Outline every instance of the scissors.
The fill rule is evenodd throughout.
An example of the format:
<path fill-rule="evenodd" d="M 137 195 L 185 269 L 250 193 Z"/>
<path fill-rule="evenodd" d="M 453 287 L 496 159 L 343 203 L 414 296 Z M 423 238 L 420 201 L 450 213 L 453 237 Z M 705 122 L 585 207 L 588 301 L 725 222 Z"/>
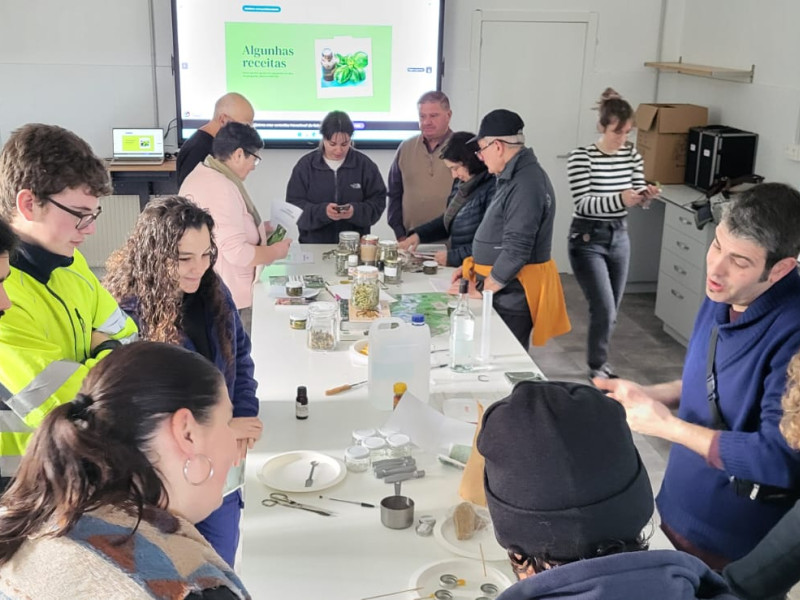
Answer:
<path fill-rule="evenodd" d="M 327 510 L 299 503 L 289 498 L 286 494 L 278 492 L 272 492 L 270 497 L 261 501 L 262 505 L 268 507 L 279 505 L 291 508 L 300 509 L 316 513 L 325 516 L 332 516 L 336 513 Z"/>

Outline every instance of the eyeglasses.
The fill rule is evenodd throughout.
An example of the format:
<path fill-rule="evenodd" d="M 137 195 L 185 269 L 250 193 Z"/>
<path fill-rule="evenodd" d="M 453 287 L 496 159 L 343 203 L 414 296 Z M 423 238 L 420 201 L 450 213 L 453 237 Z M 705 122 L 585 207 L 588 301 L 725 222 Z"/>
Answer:
<path fill-rule="evenodd" d="M 262 159 L 260 156 L 243 148 L 243 152 L 248 155 L 253 157 L 254 159 L 254 166 L 258 166 Z"/>
<path fill-rule="evenodd" d="M 53 204 L 60 209 L 79 219 L 76 225 L 76 230 L 82 230 L 86 228 L 98 218 L 102 212 L 102 207 L 98 206 L 97 210 L 92 213 L 83 213 L 68 207 L 60 203 L 49 197 L 41 199 Z"/>
<path fill-rule="evenodd" d="M 475 154 L 478 158 L 482 158 L 482 153 L 488 148 L 496 142 L 502 141 L 500 140 L 492 140 L 492 141 L 486 144 L 486 145 L 482 147 L 479 144 L 478 147 L 479 149 L 474 152 Z"/>

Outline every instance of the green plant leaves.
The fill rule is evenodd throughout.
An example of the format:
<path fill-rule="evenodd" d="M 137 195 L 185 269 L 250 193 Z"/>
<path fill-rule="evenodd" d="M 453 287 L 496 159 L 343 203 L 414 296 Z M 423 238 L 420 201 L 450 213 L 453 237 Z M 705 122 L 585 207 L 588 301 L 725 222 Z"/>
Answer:
<path fill-rule="evenodd" d="M 368 55 L 364 51 L 359 51 L 349 55 L 336 54 L 338 61 L 337 67 L 334 72 L 334 79 L 337 84 L 341 85 L 351 81 L 358 84 L 366 78 L 365 68 L 369 63 Z"/>

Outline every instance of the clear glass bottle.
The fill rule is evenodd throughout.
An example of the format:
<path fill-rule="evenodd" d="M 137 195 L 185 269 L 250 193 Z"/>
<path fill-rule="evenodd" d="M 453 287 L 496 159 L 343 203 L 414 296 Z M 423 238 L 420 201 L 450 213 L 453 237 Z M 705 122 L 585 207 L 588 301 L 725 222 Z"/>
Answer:
<path fill-rule="evenodd" d="M 379 292 L 378 271 L 376 267 L 372 266 L 360 266 L 356 270 L 352 285 L 351 302 L 356 311 L 361 313 L 378 310 L 379 305 Z"/>
<path fill-rule="evenodd" d="M 367 438 L 363 441 L 363 446 L 369 450 L 370 462 L 372 463 L 387 458 L 387 447 L 385 439 L 376 436 Z"/>
<path fill-rule="evenodd" d="M 316 351 L 326 351 L 334 349 L 338 340 L 338 328 L 337 319 L 338 305 L 332 302 L 315 302 L 309 306 L 307 322 L 306 326 L 307 330 L 307 344 L 310 349 Z"/>
<path fill-rule="evenodd" d="M 469 307 L 468 289 L 469 281 L 462 278 L 459 289 L 460 294 L 458 303 L 450 318 L 450 340 L 449 344 L 450 356 L 449 367 L 456 372 L 466 372 L 472 370 L 475 358 L 474 340 L 475 318 Z"/>
<path fill-rule="evenodd" d="M 357 266 L 358 262 L 358 257 L 360 242 L 360 236 L 358 232 L 352 231 L 344 231 L 339 233 L 339 242 L 336 251 L 336 275 L 341 277 L 350 276 L 348 269 L 350 266 L 349 259 L 350 255 L 355 257 L 355 265 L 351 266 Z"/>
<path fill-rule="evenodd" d="M 384 282 L 388 284 L 398 284 L 401 280 L 401 271 L 399 261 L 398 243 L 394 240 L 381 240 L 379 245 L 380 249 L 379 254 L 379 263 L 383 263 Z"/>
<path fill-rule="evenodd" d="M 409 435 L 398 433 L 390 436 L 386 439 L 388 450 L 387 452 L 388 458 L 402 458 L 411 456 L 411 443 Z"/>
<path fill-rule="evenodd" d="M 362 472 L 367 470 L 370 465 L 370 451 L 364 446 L 357 445 L 347 448 L 344 455 L 345 464 L 348 471 L 355 472 Z"/>

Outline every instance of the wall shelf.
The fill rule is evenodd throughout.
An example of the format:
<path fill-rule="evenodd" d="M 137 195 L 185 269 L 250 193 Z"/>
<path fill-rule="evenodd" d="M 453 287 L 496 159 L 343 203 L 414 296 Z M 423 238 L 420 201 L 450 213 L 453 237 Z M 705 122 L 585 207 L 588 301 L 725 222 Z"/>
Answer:
<path fill-rule="evenodd" d="M 667 71 L 690 75 L 743 83 L 752 83 L 755 67 L 753 64 L 749 70 L 737 69 L 687 63 L 682 63 L 682 56 L 678 62 L 658 62 L 652 61 L 644 63 L 644 66 L 655 68 L 661 71 Z"/>

